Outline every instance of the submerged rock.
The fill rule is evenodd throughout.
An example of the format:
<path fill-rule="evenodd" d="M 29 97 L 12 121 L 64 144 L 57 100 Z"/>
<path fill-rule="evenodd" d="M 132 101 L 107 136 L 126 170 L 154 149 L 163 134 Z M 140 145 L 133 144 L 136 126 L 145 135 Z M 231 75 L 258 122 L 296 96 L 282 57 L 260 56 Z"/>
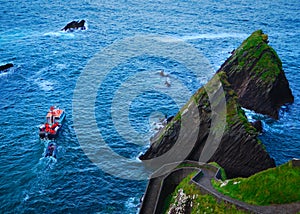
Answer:
<path fill-rule="evenodd" d="M 229 83 L 238 95 L 238 102 L 245 108 L 256 111 L 258 113 L 268 115 L 275 119 L 278 119 L 278 112 L 281 106 L 285 104 L 294 102 L 294 98 L 285 75 L 282 68 L 282 63 L 280 59 L 273 48 L 268 45 L 268 36 L 261 31 L 263 30 L 258 30 L 245 40 L 239 48 L 234 51 L 230 57 L 226 60 L 218 71 L 219 72 L 223 71 L 227 74 Z"/>

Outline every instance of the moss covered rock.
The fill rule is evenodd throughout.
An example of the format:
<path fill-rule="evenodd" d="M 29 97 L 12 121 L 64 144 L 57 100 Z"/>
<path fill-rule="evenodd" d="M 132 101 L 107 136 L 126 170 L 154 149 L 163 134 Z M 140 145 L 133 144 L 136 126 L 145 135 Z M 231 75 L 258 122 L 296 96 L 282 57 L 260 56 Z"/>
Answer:
<path fill-rule="evenodd" d="M 235 50 L 232 54 L 224 63 L 218 71 L 219 72 L 224 72 L 228 75 L 228 80 L 232 87 L 236 92 L 238 96 L 238 100 L 241 106 L 254 111 L 271 116 L 273 118 L 278 119 L 278 111 L 283 104 L 292 103 L 294 99 L 287 80 L 282 68 L 282 62 L 273 48 L 268 45 L 268 36 L 261 31 L 263 30 L 258 30 L 253 33 L 243 42 L 239 48 Z"/>

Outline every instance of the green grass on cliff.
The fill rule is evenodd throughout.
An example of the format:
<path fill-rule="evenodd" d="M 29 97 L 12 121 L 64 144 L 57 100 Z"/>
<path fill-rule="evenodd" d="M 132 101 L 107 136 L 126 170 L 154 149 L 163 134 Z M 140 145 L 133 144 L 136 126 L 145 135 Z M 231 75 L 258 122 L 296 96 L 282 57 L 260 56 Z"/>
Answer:
<path fill-rule="evenodd" d="M 261 31 L 263 30 L 258 30 L 253 33 L 242 43 L 240 47 L 236 50 L 234 59 L 238 58 L 238 65 L 236 69 L 239 70 L 246 69 L 250 69 L 258 75 L 265 82 L 273 82 L 279 74 L 282 69 L 282 63 L 276 52 L 272 47 L 267 44 L 268 36 Z"/>
<path fill-rule="evenodd" d="M 184 179 L 181 182 L 177 187 L 173 194 L 169 196 L 168 200 L 166 201 L 165 212 L 163 213 L 167 213 L 168 209 L 169 208 L 171 204 L 173 204 L 178 193 L 179 189 L 183 189 L 183 192 L 192 199 L 192 209 L 191 213 L 194 214 L 202 213 L 211 214 L 221 214 L 226 213 L 237 214 L 246 213 L 243 211 L 239 210 L 233 205 L 222 202 L 218 202 L 212 195 L 205 194 L 201 194 L 200 189 L 194 184 L 190 182 L 192 178 L 196 173 L 197 172 L 193 172 Z"/>
<path fill-rule="evenodd" d="M 300 201 L 300 193 L 299 189 L 300 185 L 300 167 L 293 167 L 290 162 L 274 168 L 272 168 L 256 174 L 248 178 L 237 178 L 229 180 L 227 184 L 221 187 L 222 182 L 213 181 L 213 186 L 219 191 L 224 194 L 236 199 L 252 204 L 259 205 L 282 204 L 290 203 Z"/>
<path fill-rule="evenodd" d="M 209 164 L 214 166 L 220 169 L 221 174 L 221 178 L 224 182 L 227 178 L 227 176 L 225 171 L 224 168 L 221 167 L 218 163 L 214 162 L 210 162 Z"/>

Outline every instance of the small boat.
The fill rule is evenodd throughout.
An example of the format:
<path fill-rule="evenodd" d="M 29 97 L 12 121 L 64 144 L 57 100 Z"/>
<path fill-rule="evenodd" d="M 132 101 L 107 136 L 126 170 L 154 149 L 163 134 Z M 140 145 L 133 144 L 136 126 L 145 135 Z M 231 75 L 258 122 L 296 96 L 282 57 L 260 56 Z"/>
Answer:
<path fill-rule="evenodd" d="M 45 156 L 46 157 L 52 157 L 56 158 L 57 150 L 57 146 L 54 142 L 50 142 L 47 147 L 46 149 Z"/>
<path fill-rule="evenodd" d="M 47 139 L 51 140 L 57 138 L 59 132 L 62 126 L 62 124 L 66 116 L 65 111 L 54 106 L 51 106 L 46 116 L 46 123 L 40 126 L 39 129 L 39 135 L 41 139 Z"/>

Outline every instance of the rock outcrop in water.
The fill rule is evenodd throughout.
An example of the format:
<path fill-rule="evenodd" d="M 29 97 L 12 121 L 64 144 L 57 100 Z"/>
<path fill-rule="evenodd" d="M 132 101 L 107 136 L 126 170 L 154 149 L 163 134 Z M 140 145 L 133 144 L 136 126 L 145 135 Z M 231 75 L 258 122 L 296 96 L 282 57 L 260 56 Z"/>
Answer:
<path fill-rule="evenodd" d="M 206 162 L 216 162 L 224 168 L 229 178 L 236 177 L 246 177 L 271 167 L 275 167 L 275 162 L 266 151 L 258 138 L 258 132 L 254 127 L 247 119 L 241 107 L 249 108 L 258 112 L 269 115 L 274 118 L 278 118 L 278 109 L 282 104 L 293 101 L 293 97 L 287 81 L 282 69 L 280 60 L 273 49 L 267 43 L 267 36 L 260 31 L 256 31 L 246 40 L 243 43 L 222 66 L 218 71 L 214 77 L 208 84 L 197 91 L 190 100 L 164 129 L 159 132 L 152 140 L 150 148 L 144 154 L 140 156 L 140 160 L 146 160 L 151 163 L 150 159 L 163 155 L 177 145 L 188 145 L 191 149 L 185 159 L 190 160 L 201 161 L 203 156 Z M 222 123 L 213 124 L 214 118 L 223 116 L 220 114 L 225 114 L 225 130 Z M 215 88 L 214 93 L 208 97 L 207 88 Z M 226 104 L 225 111 L 216 113 L 215 109 L 221 109 L 225 102 Z M 182 130 L 184 130 L 184 137 L 180 137 Z M 218 131 L 223 129 L 221 136 Z M 188 123 L 183 123 L 183 121 L 191 121 Z M 213 150 L 208 148 L 216 146 Z M 186 146 L 180 148 L 183 149 L 188 147 Z M 194 144 L 189 146 L 189 142 Z M 198 122 L 195 118 L 199 118 Z M 220 86 L 217 85 L 221 82 Z"/>
<path fill-rule="evenodd" d="M 85 20 L 80 20 L 82 21 L 73 21 L 69 23 L 63 28 L 60 30 L 64 31 L 71 30 L 79 29 L 84 30 L 86 29 L 85 24 Z"/>
<path fill-rule="evenodd" d="M 223 71 L 227 74 L 229 83 L 238 95 L 238 100 L 241 106 L 248 109 L 253 110 L 259 113 L 268 115 L 278 120 L 278 111 L 283 104 L 292 103 L 294 99 L 287 80 L 282 68 L 282 63 L 273 48 L 268 45 L 268 36 L 259 30 L 252 34 L 249 38 L 245 40 L 239 48 L 234 51 L 232 55 L 228 58 L 218 71 L 219 72 Z"/>
<path fill-rule="evenodd" d="M 4 65 L 0 65 L 0 72 L 4 72 L 8 69 L 14 66 L 13 65 L 12 63 L 8 63 Z"/>

